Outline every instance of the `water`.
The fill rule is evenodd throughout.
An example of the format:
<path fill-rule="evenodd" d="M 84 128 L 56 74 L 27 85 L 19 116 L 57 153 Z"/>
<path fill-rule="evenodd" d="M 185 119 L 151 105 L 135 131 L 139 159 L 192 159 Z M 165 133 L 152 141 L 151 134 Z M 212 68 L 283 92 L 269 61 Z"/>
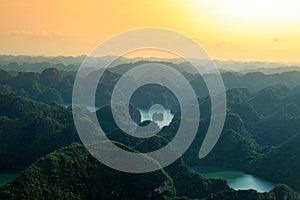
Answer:
<path fill-rule="evenodd" d="M 155 113 L 159 114 L 160 113 L 162 114 L 162 118 L 159 120 L 155 120 L 155 121 L 158 125 L 161 128 L 165 126 L 167 126 L 171 123 L 174 116 L 171 112 L 171 110 L 167 109 L 166 108 L 163 112 L 161 109 L 157 108 L 157 110 L 154 106 L 154 109 L 147 110 L 145 109 L 138 109 L 141 115 L 141 122 L 147 121 L 148 120 L 152 120 L 153 122 L 153 114 Z"/>
<path fill-rule="evenodd" d="M 96 112 L 99 108 L 100 110 L 100 107 L 86 106 L 86 105 L 82 107 L 85 107 L 88 111 L 92 112 Z M 66 108 L 67 108 L 73 104 L 69 103 L 62 103 L 64 104 L 59 104 L 62 106 Z"/>
<path fill-rule="evenodd" d="M 157 104 L 156 104 L 149 109 L 150 110 L 144 109 L 139 109 L 137 108 L 141 115 L 141 122 L 147 121 L 148 120 L 155 121 L 158 125 L 161 128 L 170 124 L 174 116 L 171 112 L 171 110 L 169 109 L 165 109 L 161 106 Z M 94 112 L 101 108 L 99 107 L 87 106 L 83 106 L 86 107 L 90 112 Z M 153 120 L 153 114 L 162 114 L 162 119 L 158 120 Z M 68 103 L 64 103 L 60 105 L 66 108 L 67 108 L 73 104 Z"/>
<path fill-rule="evenodd" d="M 255 176 L 253 175 L 247 174 L 242 171 L 233 169 L 214 167 L 200 166 L 202 167 L 192 167 L 192 169 L 201 174 L 205 177 L 210 178 L 214 178 L 225 179 L 230 187 L 236 190 L 244 190 L 253 189 L 259 192 L 269 192 L 276 184 Z"/>
<path fill-rule="evenodd" d="M 20 174 L 20 172 L 14 171 L 1 171 L 0 174 L 0 186 L 4 185 L 9 182 L 10 182 Z"/>

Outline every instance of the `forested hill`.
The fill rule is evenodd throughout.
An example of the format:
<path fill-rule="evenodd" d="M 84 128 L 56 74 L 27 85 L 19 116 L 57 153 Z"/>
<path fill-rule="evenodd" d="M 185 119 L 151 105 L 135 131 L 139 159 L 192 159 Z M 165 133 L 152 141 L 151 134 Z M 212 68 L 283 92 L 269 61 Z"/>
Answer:
<path fill-rule="evenodd" d="M 76 70 L 69 70 L 69 68 L 63 66 L 59 67 L 54 65 L 47 65 L 39 72 L 31 71 L 27 72 L 13 71 L 7 71 L 0 67 L 0 94 L 6 94 L 13 93 L 39 101 L 46 103 L 70 104 L 71 100 L 74 80 L 75 80 Z M 288 72 L 285 72 L 266 75 L 260 72 L 255 72 L 244 74 L 229 72 L 222 73 L 223 80 L 226 88 L 228 89 L 235 88 L 244 88 L 252 93 L 256 93 L 266 87 L 276 85 L 280 85 L 285 86 L 287 91 L 293 89 L 297 90 L 297 88 L 300 84 L 300 72 L 296 71 L 292 71 Z M 142 61 L 131 64 L 122 64 L 105 71 L 104 77 L 99 84 L 97 90 L 97 96 L 100 99 L 97 106 L 100 107 L 109 104 L 110 95 L 115 83 L 125 72 L 141 63 L 152 63 L 150 62 Z M 179 71 L 187 78 L 199 97 L 205 97 L 209 94 L 203 80 L 199 75 L 194 74 L 182 66 L 170 63 L 162 63 L 170 66 Z M 152 95 L 158 94 L 159 88 L 147 87 L 140 91 L 141 93 L 150 89 L 152 90 Z M 86 77 L 88 79 L 92 78 L 94 73 L 90 72 Z M 168 80 L 172 84 L 176 85 L 176 80 Z M 203 76 L 213 76 L 213 74 L 206 74 Z M 171 105 L 174 100 L 168 99 Z M 135 77 L 132 77 L 132 81 L 135 82 Z M 162 91 L 167 94 L 167 89 Z M 36 67 L 40 66 L 38 63 Z"/>
<path fill-rule="evenodd" d="M 293 200 L 297 198 L 291 187 L 299 191 L 300 147 L 299 143 L 300 125 L 300 73 L 295 71 L 268 75 L 259 72 L 244 74 L 228 72 L 222 74 L 227 90 L 227 115 L 222 135 L 211 153 L 203 159 L 199 159 L 198 154 L 210 120 L 210 99 L 207 95 L 203 79 L 186 71 L 181 71 L 197 92 L 201 115 L 199 130 L 195 139 L 190 147 L 181 158 L 170 166 L 156 173 L 130 176 L 127 174 L 115 171 L 101 164 L 90 155 L 81 144 L 74 125 L 71 108 L 61 104 L 70 104 L 75 75 L 76 71 L 60 70 L 56 68 L 47 68 L 40 72 L 19 72 L 0 70 L 0 170 L 23 170 L 20 176 L 10 183 L 0 188 L 0 199 L 41 199 L 46 194 L 51 199 L 62 198 L 85 199 L 96 199 L 106 197 L 128 199 L 224 199 L 232 200 L 239 199 L 288 199 Z M 159 103 L 170 109 L 174 116 L 169 126 L 163 128 L 155 137 L 139 139 L 126 135 L 116 124 L 112 115 L 112 108 L 108 105 L 115 82 L 121 77 L 123 68 L 127 70 L 140 63 L 130 64 L 126 63 L 104 72 L 104 77 L 99 83 L 96 95 L 96 114 L 100 123 L 107 136 L 116 143 L 140 152 L 146 152 L 161 148 L 172 140 L 178 128 L 181 118 L 178 102 L 173 94 L 164 87 L 151 85 L 138 89 L 135 95 L 144 94 L 143 98 L 132 98 L 130 105 L 130 113 L 134 121 L 142 126 L 150 122 L 141 122 L 140 108 L 147 108 L 155 103 Z M 188 166 L 198 166 L 205 165 L 236 168 L 281 184 L 268 193 L 259 193 L 253 190 L 245 191 L 230 190 L 225 181 L 208 179 L 190 170 Z M 75 109 L 84 109 L 87 115 L 92 113 L 81 104 Z M 166 63 L 179 71 L 181 66 L 170 63 Z M 87 118 L 82 117 L 89 125 L 94 123 Z M 89 132 L 97 134 L 97 127 Z M 172 84 L 176 85 L 176 80 L 168 80 Z M 133 179 L 137 182 L 131 183 L 125 181 Z M 94 75 L 88 74 L 87 79 Z"/>
<path fill-rule="evenodd" d="M 0 187 L 0 199 L 44 199 L 44 197 L 51 199 L 145 199 L 178 199 L 186 200 L 190 199 L 233 200 L 245 199 L 260 200 L 278 200 L 282 199 L 297 200 L 296 194 L 286 185 L 280 185 L 276 187 L 268 193 L 259 193 L 253 190 L 241 191 L 234 191 L 227 186 L 225 181 L 213 179 L 207 179 L 196 173 L 189 170 L 181 160 L 177 161 L 168 167 L 160 171 L 142 174 L 130 174 L 117 171 L 105 166 L 99 162 L 87 152 L 83 146 L 76 144 L 70 146 L 53 152 L 45 157 L 43 157 L 23 171 L 21 175 L 12 182 L 4 186 Z"/>

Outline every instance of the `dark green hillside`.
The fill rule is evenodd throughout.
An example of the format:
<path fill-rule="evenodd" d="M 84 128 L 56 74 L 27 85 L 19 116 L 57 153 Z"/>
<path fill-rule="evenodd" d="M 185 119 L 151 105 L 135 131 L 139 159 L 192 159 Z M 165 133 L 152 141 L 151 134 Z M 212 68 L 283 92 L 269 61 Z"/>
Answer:
<path fill-rule="evenodd" d="M 15 94 L 27 97 L 50 104 L 53 103 L 71 103 L 72 91 L 76 73 L 77 67 L 73 65 L 64 66 L 58 63 L 53 64 L 45 62 L 37 63 L 28 63 L 20 64 L 13 62 L 0 67 L 0 84 L 9 86 Z M 267 115 L 277 106 L 279 96 L 281 98 L 289 93 L 291 89 L 299 85 L 300 72 L 294 71 L 275 74 L 264 74 L 260 72 L 254 73 L 243 74 L 228 72 L 222 73 L 223 80 L 226 88 L 231 89 L 228 93 L 228 102 L 233 101 L 237 103 L 245 102 L 249 97 L 249 93 L 258 93 L 253 101 L 254 106 L 258 112 Z M 159 63 L 168 65 L 183 74 L 191 84 L 196 93 L 199 97 L 206 97 L 209 93 L 202 77 L 195 74 L 193 70 L 190 70 L 190 66 L 174 64 L 169 62 L 138 61 L 139 62 L 122 64 L 105 71 L 97 89 L 96 96 L 96 106 L 101 107 L 107 105 L 110 99 L 111 93 L 117 80 L 127 71 L 140 64 Z M 167 89 L 163 87 L 144 86 L 137 93 L 148 94 L 131 100 L 134 105 L 140 108 L 147 108 L 154 102 L 163 102 L 169 108 L 173 107 L 177 102 Z M 86 80 L 89 80 L 97 74 L 91 68 L 87 73 Z M 168 80 L 169 83 L 175 86 L 180 90 L 184 89 L 179 86 L 176 80 Z M 215 74 L 205 74 L 204 76 L 214 78 Z M 135 82 L 135 76 L 129 80 L 134 84 Z M 261 94 L 259 91 L 267 87 Z M 237 88 L 245 88 L 243 89 L 235 89 Z"/>
<path fill-rule="evenodd" d="M 0 158 L 0 169 L 13 170 L 17 170 L 22 169 L 32 163 L 40 157 L 45 155 L 56 149 L 70 144 L 75 141 L 80 141 L 73 125 L 72 113 L 63 107 L 51 106 L 21 97 L 16 96 L 11 94 L 12 95 L 0 95 Z"/>
<path fill-rule="evenodd" d="M 285 97 L 290 94 L 290 89 L 282 85 L 274 85 L 276 86 L 272 86 L 265 88 L 258 92 L 258 93 L 254 98 L 252 101 L 252 103 L 257 111 L 258 112 L 264 115 L 269 115 L 273 113 L 278 109 L 280 104 L 281 104 L 281 100 Z"/>
<path fill-rule="evenodd" d="M 4 82 L 11 78 L 11 75 L 9 73 L 2 69 L 0 69 L 0 83 Z"/>
<path fill-rule="evenodd" d="M 228 190 L 229 188 L 226 184 L 226 180 L 216 179 L 208 179 L 203 177 L 199 174 L 193 171 L 186 166 L 182 159 L 180 159 L 175 162 L 169 166 L 165 168 L 165 170 L 170 176 L 173 180 L 174 186 L 176 188 L 177 196 L 185 196 L 191 198 L 197 198 L 201 199 L 218 192 L 224 190 Z"/>
<path fill-rule="evenodd" d="M 226 95 L 227 101 L 228 102 L 240 103 L 248 101 L 250 97 L 250 94 L 248 90 L 244 88 L 232 88 L 234 89 L 230 89 L 226 91 Z"/>
<path fill-rule="evenodd" d="M 214 148 L 209 155 L 202 159 L 198 159 L 196 163 L 190 163 L 195 165 L 202 165 L 219 166 L 239 168 L 244 168 L 248 166 L 248 164 L 261 157 L 262 155 L 261 149 L 254 140 L 246 136 L 241 135 L 233 130 L 228 130 L 223 132 L 219 140 Z M 192 156 L 191 153 L 184 156 L 187 160 L 193 162 L 196 158 L 197 154 L 192 157 L 195 159 L 190 160 Z M 197 153 L 195 150 L 193 153 Z"/>
<path fill-rule="evenodd" d="M 290 72 L 286 72 L 269 74 L 265 74 L 261 72 L 250 72 L 244 75 L 244 74 L 229 72 L 222 73 L 222 77 L 225 84 L 226 88 L 245 88 L 249 90 L 251 92 L 256 92 L 265 88 L 269 86 L 281 84 L 291 89 L 299 85 L 300 76 L 300 72 L 296 71 L 292 71 Z"/>
<path fill-rule="evenodd" d="M 22 172 L 17 178 L 7 185 L 0 187 L 0 199 L 43 199 L 47 196 L 47 199 L 145 199 L 173 199 L 232 200 L 248 199 L 251 200 L 279 200 L 284 199 L 293 200 L 297 200 L 295 194 L 288 186 L 284 185 L 276 186 L 273 190 L 268 193 L 259 193 L 253 190 L 237 191 L 231 189 L 227 186 L 225 181 L 213 179 L 207 179 L 192 171 L 185 165 L 181 159 L 175 162 L 163 170 L 149 173 L 139 174 L 132 174 L 116 171 L 102 164 L 89 154 L 83 146 L 75 143 L 70 146 L 55 151 L 46 156 L 41 158 Z"/>
<path fill-rule="evenodd" d="M 209 112 L 208 108 L 210 105 L 209 99 L 200 102 L 202 118 L 199 131 L 192 145 L 183 156 L 184 161 L 190 166 L 201 165 L 221 166 L 247 170 L 251 168 L 251 173 L 260 176 L 263 174 L 266 179 L 276 182 L 280 182 L 285 179 L 285 183 L 290 184 L 297 188 L 300 188 L 300 184 L 295 182 L 295 172 L 299 167 L 298 162 L 294 162 L 295 157 L 291 155 L 294 152 L 300 152 L 299 143 L 293 147 L 289 145 L 284 146 L 288 148 L 288 146 L 295 149 L 288 149 L 282 152 L 280 150 L 282 145 L 289 141 L 299 133 L 300 129 L 300 109 L 298 104 L 293 103 L 296 99 L 297 90 L 290 90 L 283 86 L 277 85 L 268 87 L 256 94 L 250 94 L 245 90 L 237 89 L 227 90 L 228 100 L 226 121 L 224 126 L 222 135 L 215 147 L 204 159 L 199 159 L 197 156 L 209 122 Z M 267 162 L 263 162 L 271 155 L 278 151 L 282 153 L 281 157 L 286 159 L 291 158 L 287 163 L 293 163 L 285 165 L 283 169 L 275 167 L 277 162 L 281 162 L 279 158 L 271 157 L 270 161 L 274 158 L 274 162 Z M 176 131 L 176 123 L 172 122 L 166 130 Z M 268 111 L 261 114 L 256 110 L 258 106 Z M 262 167 L 270 173 L 264 173 L 260 168 L 253 167 L 257 165 Z M 281 174 L 268 169 L 281 170 Z M 262 102 L 262 105 L 259 103 L 254 107 L 253 102 Z M 289 175 L 284 172 L 290 172 Z"/>
<path fill-rule="evenodd" d="M 127 117 L 124 112 L 124 111 L 120 109 L 117 105 L 112 108 L 109 104 L 109 106 L 105 106 L 96 111 L 96 114 L 101 127 L 102 127 L 103 131 L 108 134 L 118 128 L 118 127 L 115 121 L 112 113 L 112 109 L 114 109 L 114 112 L 118 113 L 118 116 L 122 116 L 123 117 L 121 121 L 125 123 L 125 125 L 128 120 Z M 129 112 L 130 116 L 133 120 L 135 123 L 140 124 L 141 122 L 141 117 L 140 113 L 134 106 L 130 105 L 129 106 Z"/>
<path fill-rule="evenodd" d="M 277 200 L 277 199 L 273 193 L 258 193 L 257 191 L 253 190 L 240 190 L 236 191 L 232 189 L 230 190 L 222 191 L 210 197 L 205 199 L 206 200 Z M 280 197 L 278 200 L 281 199 Z"/>
<path fill-rule="evenodd" d="M 236 191 L 231 189 L 229 190 L 222 191 L 208 198 L 205 198 L 205 200 L 299 200 L 299 199 L 294 191 L 288 186 L 284 184 L 280 184 L 276 186 L 269 192 L 267 193 L 258 193 L 257 191 L 253 190 L 240 190 Z"/>
<path fill-rule="evenodd" d="M 297 198 L 297 195 L 288 185 L 284 184 L 280 184 L 278 185 L 271 190 L 270 193 L 273 193 L 275 195 L 276 199 L 294 200 L 299 200 L 299 198 Z"/>
<path fill-rule="evenodd" d="M 37 113 L 39 112 L 45 115 L 47 115 L 50 109 L 50 106 L 46 105 L 47 104 L 37 102 L 30 99 L 14 95 L 15 94 L 10 94 L 8 95 L 0 95 L 0 115 L 4 115 L 9 117 L 12 118 L 21 118 L 29 115 L 33 113 Z"/>
<path fill-rule="evenodd" d="M 255 125 L 254 131 L 252 133 L 253 138 L 257 141 L 257 143 L 263 146 L 269 146 L 267 145 L 276 146 L 284 142 L 288 139 L 300 132 L 300 108 L 294 104 L 288 104 L 277 111 L 272 115 L 257 122 Z"/>
<path fill-rule="evenodd" d="M 300 184 L 300 170 L 299 172 L 300 166 L 300 150 L 299 146 L 300 142 L 300 136 L 299 134 L 283 143 L 277 147 L 263 158 L 253 163 L 249 169 L 249 171 L 254 173 L 262 177 L 265 177 L 272 181 L 277 182 L 287 183 L 296 188 L 299 188 Z"/>
<path fill-rule="evenodd" d="M 20 72 L 13 76 L 2 70 L 0 73 L 0 84 L 4 85 L 9 86 L 13 93 L 49 104 L 54 103 L 62 103 L 66 100 L 71 98 L 71 93 L 67 91 L 71 89 L 73 84 L 65 84 L 65 86 L 60 85 L 60 83 L 67 83 L 68 78 L 67 77 L 63 79 L 62 72 L 55 68 L 50 68 L 45 70 L 41 74 L 34 72 Z M 9 93 L 7 91 L 1 92 L 3 95 Z M 69 96 L 62 95 L 63 92 Z M 73 75 L 73 80 L 70 82 L 73 83 L 74 77 Z M 67 85 L 68 89 L 65 88 Z"/>
<path fill-rule="evenodd" d="M 80 145 L 76 144 L 66 147 L 73 142 L 80 142 L 74 126 L 71 110 L 57 105 L 71 102 L 75 71 L 60 70 L 66 66 L 48 61 L 31 64 L 7 63 L 0 67 L 4 69 L 13 69 L 8 72 L 0 69 L 0 170 L 11 170 L 28 168 L 12 183 L 0 188 L 0 199 L 13 198 L 41 199 L 43 195 L 48 195 L 50 199 L 152 199 L 170 198 L 185 199 L 193 198 L 200 199 L 285 199 L 293 200 L 296 198 L 292 190 L 286 185 L 280 185 L 268 193 L 259 193 L 255 191 L 235 191 L 228 188 L 224 181 L 207 179 L 192 171 L 186 166 L 208 165 L 229 167 L 239 169 L 275 182 L 288 184 L 298 190 L 300 186 L 299 177 L 300 161 L 300 72 L 291 72 L 276 74 L 251 73 L 245 74 L 226 72 L 222 74 L 227 91 L 227 115 L 222 135 L 213 150 L 203 159 L 199 159 L 198 153 L 210 121 L 211 105 L 203 79 L 189 70 L 184 70 L 180 64 L 164 63 L 183 73 L 197 92 L 201 116 L 198 134 L 190 147 L 180 159 L 160 172 L 134 175 L 114 171 L 98 162 Z M 175 116 L 169 126 L 162 129 L 156 136 L 146 139 L 136 138 L 125 134 L 115 123 L 109 103 L 112 91 L 117 80 L 126 72 L 133 67 L 143 63 L 152 63 L 149 61 L 138 62 L 120 65 L 105 72 L 98 86 L 96 96 L 96 106 L 100 108 L 96 113 L 100 124 L 109 139 L 113 140 L 122 148 L 133 148 L 140 152 L 147 152 L 159 149 L 173 139 L 182 120 L 178 103 L 173 93 L 163 86 L 151 84 L 138 89 L 131 98 L 130 115 L 137 124 L 144 126 L 150 123 L 158 130 L 157 124 L 149 121 L 141 122 L 141 115 L 137 108 L 147 108 L 155 103 L 159 103 L 170 109 Z M 128 118 L 120 108 L 114 107 L 115 111 L 122 117 L 121 124 L 128 124 Z M 87 77 L 83 77 L 83 82 L 97 75 L 90 68 Z M 93 122 L 83 117 L 87 124 L 95 128 L 89 132 L 98 134 Z M 181 90 L 185 90 L 175 80 L 167 80 Z M 83 107 L 76 107 L 75 112 L 82 109 L 88 115 L 89 111 Z M 159 187 L 166 190 L 160 194 L 154 192 Z M 131 84 L 136 82 L 135 77 L 130 77 Z M 26 69 L 18 72 L 19 67 Z M 205 75 L 213 77 L 213 73 Z M 192 104 L 191 109 L 196 109 Z M 69 68 L 77 68 L 73 65 Z"/>
<path fill-rule="evenodd" d="M 205 199 L 206 200 L 299 200 L 297 197 L 296 193 L 290 188 L 286 185 L 281 184 L 281 185 L 276 186 L 273 190 L 267 193 L 258 193 L 257 191 L 253 190 L 241 190 L 235 191 L 231 189 L 231 190 L 222 191 L 218 193 L 217 194 Z"/>
<path fill-rule="evenodd" d="M 14 93 L 14 92 L 10 85 L 4 84 L 0 84 L 0 94 L 5 95 Z"/>
<path fill-rule="evenodd" d="M 246 128 L 252 129 L 254 125 L 262 119 L 262 116 L 257 112 L 252 104 L 248 103 L 231 103 L 229 101 L 227 107 L 229 112 L 232 113 L 238 114 L 243 122 Z"/>
<path fill-rule="evenodd" d="M 171 197 L 175 195 L 175 190 L 173 186 L 172 180 L 163 170 L 157 173 L 136 175 L 120 172 L 105 166 L 99 162 L 87 152 L 83 146 L 75 144 L 71 146 L 54 152 L 40 159 L 24 171 L 16 180 L 0 189 L 0 198 L 19 199 L 43 199 L 46 197 L 50 199 L 162 199 L 165 194 Z"/>
<path fill-rule="evenodd" d="M 162 136 L 156 135 L 139 143 L 135 148 L 138 151 L 143 153 L 148 152 L 154 151 L 159 149 L 163 147 L 169 143 L 169 141 L 165 138 Z"/>
<path fill-rule="evenodd" d="M 57 86 L 60 82 L 61 80 L 62 82 L 62 77 L 61 73 L 58 69 L 54 68 L 48 68 L 50 69 L 46 69 L 41 73 L 40 77 L 41 83 L 42 83 L 49 86 Z"/>
<path fill-rule="evenodd" d="M 176 162 L 164 170 L 150 173 L 138 174 L 130 174 L 117 171 L 105 166 L 99 162 L 87 152 L 83 146 L 74 143 L 73 145 L 56 151 L 40 159 L 32 165 L 22 172 L 20 176 L 12 182 L 0 188 L 0 199 L 42 199 L 46 197 L 50 199 L 162 199 L 166 197 L 173 197 L 184 194 L 191 198 L 202 198 L 209 194 L 214 193 L 220 190 L 228 189 L 224 181 L 206 179 L 197 174 L 192 172 L 181 162 Z M 189 185 L 189 188 L 184 186 Z"/>

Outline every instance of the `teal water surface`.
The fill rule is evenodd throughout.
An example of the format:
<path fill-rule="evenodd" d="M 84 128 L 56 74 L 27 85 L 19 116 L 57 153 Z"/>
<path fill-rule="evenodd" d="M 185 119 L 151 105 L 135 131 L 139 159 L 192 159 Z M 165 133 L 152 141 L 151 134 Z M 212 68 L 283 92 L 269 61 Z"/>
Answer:
<path fill-rule="evenodd" d="M 13 180 L 15 178 L 21 173 L 17 171 L 1 171 L 0 174 L 0 186 L 4 185 L 9 182 Z"/>
<path fill-rule="evenodd" d="M 242 190 L 253 189 L 259 192 L 269 192 L 276 184 L 263 179 L 253 175 L 247 174 L 245 172 L 238 170 L 226 168 L 216 167 L 201 166 L 201 167 L 197 166 L 199 167 L 192 167 L 192 169 L 201 174 L 205 177 L 210 178 L 214 178 L 225 179 L 230 187 L 236 190 Z"/>
<path fill-rule="evenodd" d="M 161 121 L 156 121 L 157 125 L 161 128 L 165 127 L 163 126 L 167 126 L 171 123 L 174 116 L 171 112 L 171 110 L 167 109 L 166 109 L 162 119 Z M 141 115 L 141 122 L 143 122 L 147 120 L 152 120 L 152 117 L 150 111 L 145 109 L 138 109 Z M 157 113 L 158 113 L 162 112 L 160 110 L 152 110 L 152 112 L 156 112 L 157 111 Z"/>

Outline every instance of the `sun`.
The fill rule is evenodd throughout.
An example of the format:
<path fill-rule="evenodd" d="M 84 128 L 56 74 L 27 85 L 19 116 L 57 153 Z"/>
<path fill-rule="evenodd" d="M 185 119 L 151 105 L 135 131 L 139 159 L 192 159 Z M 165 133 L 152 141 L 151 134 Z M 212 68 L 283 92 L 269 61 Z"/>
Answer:
<path fill-rule="evenodd" d="M 214 16 L 217 19 L 221 21 L 233 23 L 238 23 L 239 25 L 252 26 L 272 26 L 280 24 L 282 25 L 293 24 L 297 23 L 298 27 L 300 24 L 300 16 L 299 12 L 300 8 L 300 0 L 200 0 L 196 0 L 198 5 L 205 9 L 207 13 Z"/>

